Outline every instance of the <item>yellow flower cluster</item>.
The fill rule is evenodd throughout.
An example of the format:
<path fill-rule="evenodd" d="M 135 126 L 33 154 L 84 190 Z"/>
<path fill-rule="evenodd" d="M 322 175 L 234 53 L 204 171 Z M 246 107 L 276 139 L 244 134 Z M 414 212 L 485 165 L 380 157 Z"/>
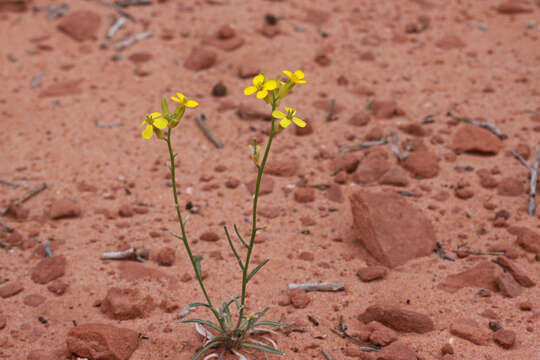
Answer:
<path fill-rule="evenodd" d="M 269 80 L 261 73 L 254 77 L 252 81 L 254 85 L 246 87 L 243 94 L 250 95 L 256 93 L 256 98 L 265 100 L 269 104 L 274 104 L 274 108 L 279 105 L 280 101 L 285 97 L 296 84 L 303 84 L 307 82 L 304 79 L 305 75 L 300 69 L 293 72 L 286 70 L 282 71 L 289 79 L 285 82 L 281 81 L 278 76 L 277 80 Z M 272 116 L 277 119 L 280 119 L 278 131 L 287 128 L 292 122 L 301 127 L 306 127 L 306 122 L 296 117 L 296 110 L 289 107 L 285 107 L 286 113 L 276 110 L 272 111 Z"/>
<path fill-rule="evenodd" d="M 151 139 L 154 134 L 160 139 L 164 138 L 162 130 L 168 127 L 172 129 L 178 125 L 185 111 L 185 107 L 194 108 L 198 106 L 198 102 L 187 98 L 181 93 L 177 92 L 175 97 L 171 97 L 172 100 L 179 103 L 174 112 L 169 114 L 168 107 L 166 99 L 163 99 L 162 104 L 162 113 L 158 112 L 154 112 L 150 114 L 147 114 L 141 125 L 141 126 L 146 125 L 142 133 L 142 137 L 145 139 Z"/>

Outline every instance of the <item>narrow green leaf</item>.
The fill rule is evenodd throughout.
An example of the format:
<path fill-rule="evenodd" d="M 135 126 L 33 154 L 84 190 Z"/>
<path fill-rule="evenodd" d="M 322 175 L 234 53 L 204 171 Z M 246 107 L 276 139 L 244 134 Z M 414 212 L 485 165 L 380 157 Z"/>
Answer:
<path fill-rule="evenodd" d="M 219 345 L 225 343 L 222 341 L 214 341 L 216 342 L 212 342 L 204 347 L 196 353 L 192 359 L 193 360 L 197 360 L 202 354 L 210 349 L 218 346 Z"/>
<path fill-rule="evenodd" d="M 163 98 L 162 101 L 161 105 L 162 113 L 165 117 L 168 113 L 169 115 L 169 111 L 168 104 L 166 98 Z"/>
<path fill-rule="evenodd" d="M 191 308 L 202 307 L 200 306 L 210 308 L 210 306 L 208 304 L 199 302 L 194 302 L 196 303 L 192 303 L 188 305 Z"/>
<path fill-rule="evenodd" d="M 201 256 L 195 256 L 193 257 L 195 262 L 196 268 L 197 273 L 199 278 L 202 277 L 201 262 L 203 259 L 203 257 Z"/>
<path fill-rule="evenodd" d="M 223 301 L 222 304 L 222 309 L 221 311 L 224 315 L 224 317 L 226 324 L 227 329 L 230 329 L 232 326 L 232 317 L 230 312 L 229 305 L 227 302 Z"/>
<path fill-rule="evenodd" d="M 171 235 L 172 235 L 177 238 L 183 241 L 184 241 L 184 238 L 181 236 L 174 233 L 170 231 L 169 231 Z"/>
<path fill-rule="evenodd" d="M 283 323 L 274 321 L 270 321 L 262 320 L 264 321 L 260 321 L 254 324 L 254 326 L 279 326 L 281 327 L 287 325 L 287 323 Z"/>
<path fill-rule="evenodd" d="M 240 257 L 235 248 L 229 235 L 227 227 L 225 226 L 224 228 L 228 242 L 232 250 L 234 255 L 236 258 L 241 269 L 243 270 L 244 268 L 243 264 Z"/>
<path fill-rule="evenodd" d="M 264 351 L 275 354 L 284 355 L 284 353 L 279 350 L 273 348 L 265 345 L 256 344 L 246 343 L 241 343 L 240 346 L 243 347 L 251 348 Z"/>
<path fill-rule="evenodd" d="M 221 333 L 222 331 L 223 330 L 218 327 L 219 326 L 208 320 L 196 319 L 189 319 L 185 320 L 181 320 L 182 323 L 199 323 L 205 325 L 206 325 Z"/>
<path fill-rule="evenodd" d="M 247 282 L 249 282 L 252 277 L 267 263 L 270 259 L 267 258 L 267 259 L 263 261 L 263 262 L 258 265 L 257 266 L 247 277 Z"/>
<path fill-rule="evenodd" d="M 234 226 L 233 224 L 236 233 L 238 237 L 244 246 L 249 249 L 249 248 L 248 244 L 244 241 L 243 237 L 241 236 L 237 227 L 235 223 Z"/>
<path fill-rule="evenodd" d="M 261 318 L 263 317 L 266 312 L 271 308 L 268 307 L 266 308 L 262 311 L 258 313 L 256 317 L 254 318 L 254 322 L 256 322 Z"/>

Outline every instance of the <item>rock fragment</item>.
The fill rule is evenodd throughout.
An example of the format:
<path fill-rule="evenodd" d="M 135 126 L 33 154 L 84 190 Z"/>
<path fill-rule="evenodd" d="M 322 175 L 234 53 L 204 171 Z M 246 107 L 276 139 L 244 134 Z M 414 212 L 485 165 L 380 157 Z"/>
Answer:
<path fill-rule="evenodd" d="M 459 128 L 453 138 L 451 147 L 456 151 L 461 152 L 468 152 L 485 154 L 490 155 L 495 155 L 502 149 L 502 141 L 495 135 L 488 130 L 470 124 L 466 124 Z"/>
<path fill-rule="evenodd" d="M 195 71 L 199 71 L 204 70 L 210 68 L 216 64 L 217 58 L 217 53 L 211 50 L 201 47 L 194 47 L 185 62 L 184 67 L 189 70 Z"/>
<path fill-rule="evenodd" d="M 73 39 L 80 42 L 87 40 L 95 39 L 100 26 L 101 20 L 100 15 L 92 11 L 86 10 L 76 10 L 64 16 L 58 25 L 58 29 L 60 30 Z"/>
<path fill-rule="evenodd" d="M 404 332 L 426 333 L 434 330 L 435 326 L 430 317 L 424 314 L 409 310 L 405 310 L 394 306 L 383 306 L 375 305 L 367 308 L 364 313 L 358 316 L 359 320 L 365 323 L 376 321 L 397 331 Z"/>
<path fill-rule="evenodd" d="M 17 281 L 11 281 L 6 284 L 2 286 L 0 286 L 0 297 L 5 299 L 16 295 L 24 290 L 24 287 L 21 282 Z"/>
<path fill-rule="evenodd" d="M 450 329 L 450 333 L 454 335 L 469 341 L 477 345 L 487 345 L 489 341 L 489 336 L 486 331 L 481 328 L 477 322 L 471 319 L 461 318 L 454 321 L 451 325 Z"/>
<path fill-rule="evenodd" d="M 68 199 L 60 199 L 54 201 L 51 206 L 49 212 L 49 217 L 54 220 L 58 219 L 67 218 L 77 217 L 81 215 L 81 210 L 79 206 L 75 201 Z"/>
<path fill-rule="evenodd" d="M 151 296 L 142 294 L 140 290 L 136 288 L 122 288 L 113 287 L 108 290 L 106 297 L 103 300 L 100 308 L 103 313 L 110 318 L 116 320 L 126 320 L 146 317 L 153 309 L 155 304 Z"/>
<path fill-rule="evenodd" d="M 65 257 L 62 255 L 54 256 L 50 258 L 46 258 L 40 261 L 32 270 L 31 277 L 34 282 L 38 284 L 46 284 L 61 277 L 65 274 L 65 270 L 67 262 Z"/>

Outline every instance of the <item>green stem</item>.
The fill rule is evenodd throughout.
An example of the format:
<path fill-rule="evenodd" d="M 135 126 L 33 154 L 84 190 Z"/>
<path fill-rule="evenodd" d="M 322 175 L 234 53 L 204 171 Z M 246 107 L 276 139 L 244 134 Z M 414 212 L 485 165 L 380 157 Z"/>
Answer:
<path fill-rule="evenodd" d="M 170 168 L 172 179 L 172 186 L 175 204 L 178 220 L 180 224 L 183 242 L 191 262 L 198 281 L 201 288 L 207 301 L 209 307 L 222 327 L 223 329 L 223 324 L 221 319 L 218 313 L 214 308 L 206 290 L 202 280 L 202 276 L 197 269 L 196 262 L 189 245 L 186 234 L 184 222 L 182 217 L 178 200 L 175 173 L 175 164 L 174 160 L 175 156 L 173 153 L 171 142 L 171 130 L 169 128 L 166 141 L 168 146 L 169 154 L 171 163 Z"/>
<path fill-rule="evenodd" d="M 254 246 L 254 242 L 257 231 L 257 207 L 262 177 L 269 154 L 270 149 L 275 132 L 275 120 L 272 116 L 271 130 L 262 161 L 258 167 L 258 171 L 254 195 L 253 198 L 253 208 L 251 236 L 246 257 L 244 264 L 242 280 L 241 306 L 239 311 L 239 315 L 237 327 L 238 327 L 243 317 L 247 284 L 247 280 L 249 264 Z M 276 106 L 275 96 L 273 96 L 272 107 L 272 112 L 275 110 Z"/>

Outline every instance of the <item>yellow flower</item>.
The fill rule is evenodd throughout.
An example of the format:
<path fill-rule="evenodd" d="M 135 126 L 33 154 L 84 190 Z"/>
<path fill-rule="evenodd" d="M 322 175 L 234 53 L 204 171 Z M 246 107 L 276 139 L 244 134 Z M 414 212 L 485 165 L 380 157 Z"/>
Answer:
<path fill-rule="evenodd" d="M 168 124 L 166 119 L 162 117 L 162 114 L 158 112 L 153 112 L 155 113 L 147 114 L 145 120 L 141 123 L 141 127 L 146 124 L 145 128 L 142 132 L 142 137 L 146 139 L 150 139 L 154 133 L 160 138 L 163 138 L 163 135 L 160 129 L 164 129 Z"/>
<path fill-rule="evenodd" d="M 260 155 L 261 147 L 260 145 L 249 145 L 249 147 L 250 155 L 255 165 L 258 166 L 259 159 Z"/>
<path fill-rule="evenodd" d="M 193 100 L 187 99 L 182 93 L 178 92 L 176 93 L 177 97 L 171 97 L 172 100 L 177 102 L 186 107 L 193 108 L 197 107 L 198 106 L 198 102 Z"/>
<path fill-rule="evenodd" d="M 305 127 L 306 123 L 302 120 L 296 117 L 295 118 L 296 112 L 296 110 L 292 108 L 286 107 L 287 114 L 285 114 L 278 110 L 274 110 L 272 113 L 273 118 L 281 119 L 281 120 L 279 124 L 282 128 L 286 128 L 291 124 L 291 120 L 293 122 L 298 126 L 301 127 Z"/>
<path fill-rule="evenodd" d="M 301 80 L 303 79 L 305 75 L 304 74 L 301 70 L 297 70 L 293 73 L 289 72 L 291 71 L 284 70 L 283 73 L 289 77 L 291 82 L 301 84 L 303 84 L 307 82 L 305 80 Z"/>
<path fill-rule="evenodd" d="M 251 95 L 257 92 L 256 98 L 263 99 L 267 96 L 269 91 L 276 89 L 277 85 L 276 80 L 270 80 L 266 81 L 264 74 L 259 74 L 253 78 L 253 86 L 248 86 L 250 87 L 245 88 L 244 93 L 246 95 Z"/>

